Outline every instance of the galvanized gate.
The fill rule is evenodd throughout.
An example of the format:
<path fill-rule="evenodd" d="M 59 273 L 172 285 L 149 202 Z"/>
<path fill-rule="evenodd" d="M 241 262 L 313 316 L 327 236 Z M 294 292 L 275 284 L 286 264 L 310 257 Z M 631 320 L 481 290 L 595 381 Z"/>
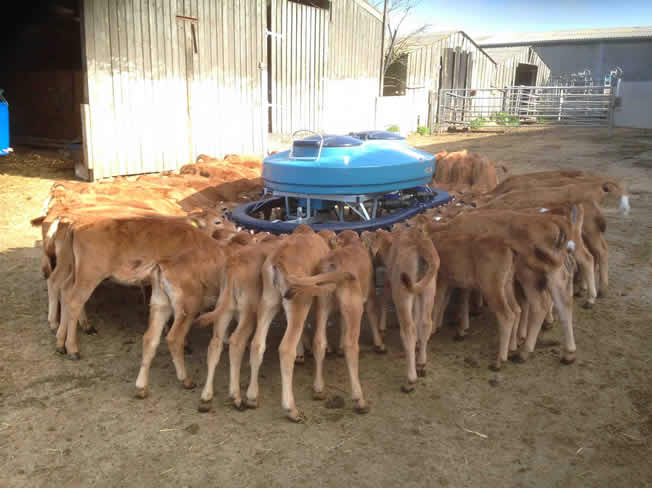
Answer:
<path fill-rule="evenodd" d="M 468 128 L 476 130 L 525 126 L 554 127 L 612 127 L 617 87 L 610 85 L 576 86 L 546 86 L 536 87 L 514 86 L 501 89 L 456 89 L 440 90 L 439 99 L 438 122 L 440 132 L 451 127 Z"/>

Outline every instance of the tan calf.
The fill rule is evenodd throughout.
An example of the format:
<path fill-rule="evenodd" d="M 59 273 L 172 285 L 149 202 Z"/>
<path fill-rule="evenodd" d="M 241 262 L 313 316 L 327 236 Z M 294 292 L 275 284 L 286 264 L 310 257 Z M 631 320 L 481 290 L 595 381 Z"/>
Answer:
<path fill-rule="evenodd" d="M 269 235 L 262 240 L 239 250 L 228 258 L 223 275 L 221 294 L 213 311 L 202 315 L 198 319 L 200 326 L 207 326 L 213 323 L 213 335 L 208 347 L 207 360 L 208 374 L 199 405 L 199 412 L 206 412 L 210 410 L 211 401 L 214 395 L 213 388 L 215 370 L 220 358 L 226 331 L 234 315 L 238 315 L 238 325 L 229 338 L 230 380 L 229 393 L 234 405 L 238 409 L 247 408 L 240 396 L 240 373 L 242 360 L 246 346 L 256 325 L 256 312 L 262 296 L 262 267 L 267 257 L 283 242 L 281 237 Z"/>
<path fill-rule="evenodd" d="M 377 257 L 387 269 L 386 288 L 388 284 L 398 317 L 401 337 L 406 355 L 407 375 L 407 383 L 401 387 L 404 392 L 414 391 L 418 376 L 426 376 L 427 344 L 433 328 L 432 315 L 437 283 L 436 279 L 440 263 L 438 254 L 431 241 L 420 229 L 412 228 L 406 230 L 395 232 L 378 231 L 374 234 L 363 232 L 363 239 L 367 241 L 373 256 Z M 418 341 L 419 346 L 418 357 L 414 356 Z M 381 316 L 381 325 L 385 319 L 384 311 Z"/>
<path fill-rule="evenodd" d="M 489 308 L 495 314 L 498 324 L 499 347 L 496 361 L 489 366 L 496 371 L 500 369 L 502 363 L 508 360 L 509 344 L 513 329 L 518 325 L 520 310 L 514 294 L 514 280 L 516 253 L 508 243 L 499 236 L 487 234 L 478 234 L 443 231 L 430 231 L 429 235 L 440 257 L 440 266 L 437 278 L 437 289 L 433 318 L 436 330 L 441 326 L 444 311 L 453 289 L 478 290 L 483 294 Z M 468 301 L 464 301 L 467 305 L 463 315 L 468 316 Z"/>
<path fill-rule="evenodd" d="M 299 225 L 291 235 L 284 239 L 282 245 L 269 255 L 262 266 L 263 290 L 257 313 L 257 326 L 250 348 L 251 377 L 246 400 L 247 407 L 256 408 L 258 404 L 258 376 L 266 345 L 266 337 L 272 320 L 282 306 L 286 314 L 287 327 L 279 348 L 282 385 L 282 406 L 288 418 L 296 422 L 303 421 L 303 414 L 297 409 L 292 388 L 293 371 L 297 345 L 301 338 L 307 316 L 313 301 L 312 296 L 298 295 L 288 299 L 284 298 L 289 288 L 288 277 L 303 277 L 315 274 L 320 261 L 329 251 L 329 241 L 335 238 L 333 232 L 316 234 L 307 226 Z M 317 307 L 316 316 L 325 313 Z"/>
<path fill-rule="evenodd" d="M 336 242 L 337 247 L 329 252 L 318 264 L 318 274 L 308 277 L 287 277 L 291 286 L 284 298 L 289 299 L 304 294 L 317 297 L 317 309 L 313 349 L 316 365 L 315 378 L 313 386 L 313 396 L 317 399 L 325 398 L 324 388 L 323 367 L 327 344 L 326 335 L 327 322 L 335 301 L 342 317 L 343 325 L 341 332 L 343 337 L 342 344 L 350 378 L 355 412 L 364 413 L 370 411 L 363 394 L 358 373 L 360 328 L 363 311 L 366 311 L 371 326 L 376 352 L 385 352 L 385 348 L 378 330 L 378 320 L 375 296 L 375 275 L 370 253 L 354 231 L 344 231 L 338 235 Z"/>

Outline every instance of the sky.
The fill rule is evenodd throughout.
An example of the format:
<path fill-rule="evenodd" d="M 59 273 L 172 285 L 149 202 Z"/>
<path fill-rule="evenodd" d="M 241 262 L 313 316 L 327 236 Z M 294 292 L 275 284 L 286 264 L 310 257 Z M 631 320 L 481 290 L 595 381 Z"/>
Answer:
<path fill-rule="evenodd" d="M 652 0 L 422 0 L 410 19 L 406 19 L 406 31 L 424 24 L 434 24 L 430 31 L 463 30 L 472 36 L 501 32 L 528 32 L 591 28 L 646 26 L 652 26 Z"/>

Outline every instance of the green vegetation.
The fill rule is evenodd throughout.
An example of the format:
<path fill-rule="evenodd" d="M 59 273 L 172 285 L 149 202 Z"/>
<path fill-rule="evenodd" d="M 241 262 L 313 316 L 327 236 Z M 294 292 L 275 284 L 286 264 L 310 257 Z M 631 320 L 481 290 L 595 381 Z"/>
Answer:
<path fill-rule="evenodd" d="M 476 130 L 487 125 L 489 122 L 489 120 L 483 117 L 479 117 L 471 121 L 470 126 L 471 130 Z"/>
<path fill-rule="evenodd" d="M 399 126 L 395 125 L 391 125 L 387 130 L 389 132 L 399 133 L 400 131 L 400 130 Z"/>
<path fill-rule="evenodd" d="M 494 120 L 497 125 L 512 126 L 520 126 L 520 121 L 518 117 L 505 112 L 497 112 L 491 116 L 491 119 Z"/>
<path fill-rule="evenodd" d="M 428 127 L 424 126 L 418 126 L 417 129 L 417 133 L 422 136 L 425 136 L 430 135 L 430 130 Z"/>

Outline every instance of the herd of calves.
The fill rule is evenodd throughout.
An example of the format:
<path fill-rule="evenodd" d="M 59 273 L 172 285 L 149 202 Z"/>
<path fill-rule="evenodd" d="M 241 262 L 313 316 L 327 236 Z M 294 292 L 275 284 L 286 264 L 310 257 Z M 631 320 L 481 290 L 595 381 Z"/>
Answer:
<path fill-rule="evenodd" d="M 279 347 L 283 410 L 292 421 L 304 419 L 295 402 L 292 383 L 295 361 L 302 359 L 304 326 L 311 308 L 313 313 L 314 398 L 325 398 L 323 367 L 327 348 L 326 329 L 330 313 L 340 311 L 340 350 L 346 359 L 355 411 L 363 413 L 369 410 L 358 375 L 359 340 L 362 315 L 366 313 L 376 352 L 386 352 L 383 341 L 389 300 L 393 300 L 406 359 L 407 378 L 401 390 L 413 391 L 418 377 L 426 375 L 429 337 L 439 328 L 453 291 L 459 290 L 461 300 L 457 338 L 464 338 L 469 326 L 469 306 L 485 303 L 497 320 L 498 350 L 489 367 L 497 371 L 508 358 L 524 362 L 533 351 L 542 325 L 555 309 L 563 331 L 561 361 L 567 365 L 575 360 L 572 311 L 573 288 L 587 292 L 586 307 L 591 307 L 608 287 L 608 252 L 604 234 L 607 225 L 599 204 L 608 193 L 621 196 L 621 210 L 629 211 L 628 197 L 619 181 L 580 171 L 548 171 L 508 177 L 491 191 L 429 211 L 386 232 L 315 232 L 302 224 L 290 235 L 253 234 L 237 229 L 218 212 L 202 211 L 183 216 L 163 216 L 150 213 L 89 212 L 81 218 L 34 219 L 33 224 L 42 226 L 44 255 L 42 266 L 48 285 L 50 326 L 56 333 L 57 351 L 79 360 L 77 328 L 91 332 L 83 307 L 96 287 L 107 278 L 126 285 L 150 284 L 149 325 L 143 337 L 142 361 L 136 383 L 136 396 L 147 397 L 150 366 L 168 321 L 174 319 L 166 337 L 178 379 L 186 389 L 195 386 L 184 365 L 184 344 L 191 326 L 214 326 L 207 354 L 207 377 L 198 410 L 210 410 L 215 370 L 225 343 L 229 345 L 230 375 L 229 394 L 236 408 L 257 407 L 259 391 L 258 379 L 270 324 L 282 307 L 288 324 Z M 249 344 L 251 377 L 244 399 L 240 390 L 241 362 Z M 385 268 L 382 297 L 377 297 L 375 274 L 379 267 Z M 226 338 L 233 317 L 238 320 L 236 329 Z M 206 301 L 215 309 L 206 312 Z"/>

